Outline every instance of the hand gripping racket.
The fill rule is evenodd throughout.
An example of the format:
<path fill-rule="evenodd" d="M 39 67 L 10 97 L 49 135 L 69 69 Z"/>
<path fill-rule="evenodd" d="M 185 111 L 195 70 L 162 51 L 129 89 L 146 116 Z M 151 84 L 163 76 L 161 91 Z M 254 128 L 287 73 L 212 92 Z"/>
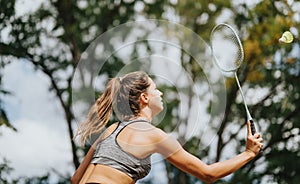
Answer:
<path fill-rule="evenodd" d="M 244 58 L 244 52 L 242 44 L 236 32 L 232 27 L 227 24 L 221 23 L 214 27 L 211 33 L 210 38 L 211 44 L 210 42 L 213 57 L 215 62 L 221 71 L 226 72 L 230 72 L 234 73 L 234 76 L 244 103 L 245 108 L 247 116 L 247 120 L 250 121 L 252 135 L 256 134 L 256 129 L 250 113 L 248 109 L 246 101 L 236 73 L 239 68 L 243 62 Z"/>

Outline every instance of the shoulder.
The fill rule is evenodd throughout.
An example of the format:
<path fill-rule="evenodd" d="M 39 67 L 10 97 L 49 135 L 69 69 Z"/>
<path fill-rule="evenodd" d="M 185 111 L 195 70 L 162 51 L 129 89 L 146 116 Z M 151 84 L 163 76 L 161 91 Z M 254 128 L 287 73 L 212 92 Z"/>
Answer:
<path fill-rule="evenodd" d="M 172 136 L 161 129 L 156 127 L 149 123 L 144 123 L 146 122 L 142 123 L 135 123 L 131 126 L 134 130 L 134 138 L 139 140 L 138 141 L 143 145 L 147 145 L 148 148 L 150 148 L 152 153 L 159 153 L 163 155 L 166 159 L 168 157 L 175 152 L 176 152 L 182 148 L 178 141 L 173 137 Z"/>
<path fill-rule="evenodd" d="M 164 150 L 177 150 L 182 148 L 179 142 L 170 134 L 166 132 L 161 129 L 149 124 L 147 127 L 149 131 L 148 131 L 147 135 L 150 140 L 151 140 L 152 145 L 155 145 L 156 149 L 157 152 L 161 153 L 163 149 Z"/>
<path fill-rule="evenodd" d="M 166 133 L 162 130 L 149 123 L 142 122 L 140 123 L 135 123 L 134 126 L 139 132 L 143 133 L 148 136 L 158 140 L 164 137 L 168 136 L 167 133 Z"/>
<path fill-rule="evenodd" d="M 171 137 L 171 136 L 161 129 L 154 126 L 152 127 L 154 127 L 152 132 L 151 133 L 151 137 L 155 140 L 160 142 L 161 141 L 167 138 Z"/>
<path fill-rule="evenodd" d="M 108 134 L 110 134 L 115 130 L 116 130 L 119 124 L 119 122 L 117 122 L 112 124 L 104 130 L 103 133 L 104 136 Z"/>
<path fill-rule="evenodd" d="M 168 134 L 159 128 L 158 128 L 151 124 L 146 122 L 136 122 L 129 125 L 128 124 L 129 130 L 129 132 L 135 135 L 135 137 L 138 137 L 142 140 L 140 141 L 145 141 L 148 143 L 155 143 L 160 142 L 167 137 L 168 137 Z"/>
<path fill-rule="evenodd" d="M 103 131 L 99 136 L 95 143 L 96 144 L 103 140 L 113 133 L 117 128 L 119 123 L 117 122 L 115 123 L 114 123 L 108 127 L 104 130 Z"/>

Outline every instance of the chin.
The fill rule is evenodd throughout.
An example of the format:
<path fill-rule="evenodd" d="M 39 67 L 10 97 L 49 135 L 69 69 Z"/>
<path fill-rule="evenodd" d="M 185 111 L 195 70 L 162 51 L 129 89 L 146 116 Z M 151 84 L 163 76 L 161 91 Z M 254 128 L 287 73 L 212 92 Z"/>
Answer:
<path fill-rule="evenodd" d="M 155 116 L 156 116 L 163 111 L 163 107 L 161 108 L 157 108 L 155 112 Z"/>
<path fill-rule="evenodd" d="M 161 113 L 162 112 L 164 108 L 163 107 L 159 109 L 157 114 Z"/>

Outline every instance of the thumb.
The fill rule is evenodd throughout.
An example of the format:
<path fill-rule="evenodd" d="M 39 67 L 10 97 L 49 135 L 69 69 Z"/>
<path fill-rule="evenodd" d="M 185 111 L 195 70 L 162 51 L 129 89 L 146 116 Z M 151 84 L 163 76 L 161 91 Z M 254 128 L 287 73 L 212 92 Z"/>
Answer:
<path fill-rule="evenodd" d="M 252 135 L 251 130 L 250 122 L 251 121 L 247 120 L 247 133 L 248 137 L 250 135 Z"/>

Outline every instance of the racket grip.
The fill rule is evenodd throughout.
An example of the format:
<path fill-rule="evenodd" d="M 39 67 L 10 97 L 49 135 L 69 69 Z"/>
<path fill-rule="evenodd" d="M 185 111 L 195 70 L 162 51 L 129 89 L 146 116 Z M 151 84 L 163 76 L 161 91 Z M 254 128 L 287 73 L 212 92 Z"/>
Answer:
<path fill-rule="evenodd" d="M 256 129 L 253 121 L 252 119 L 248 121 L 250 121 L 250 126 L 252 135 L 254 135 L 256 133 Z M 259 152 L 260 154 L 263 153 L 263 149 L 261 148 Z"/>
<path fill-rule="evenodd" d="M 253 121 L 252 119 L 248 121 L 250 121 L 250 126 L 252 135 L 254 135 L 256 133 L 256 129 Z"/>

